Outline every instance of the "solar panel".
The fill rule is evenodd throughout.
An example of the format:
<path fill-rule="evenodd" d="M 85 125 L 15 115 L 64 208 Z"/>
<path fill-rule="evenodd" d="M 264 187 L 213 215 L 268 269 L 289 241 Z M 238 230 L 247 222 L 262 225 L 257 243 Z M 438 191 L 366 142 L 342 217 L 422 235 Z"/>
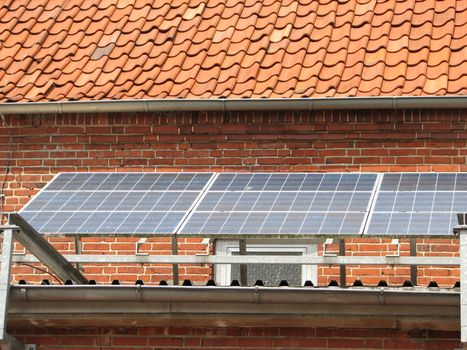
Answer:
<path fill-rule="evenodd" d="M 45 234 L 127 234 L 142 235 L 151 234 L 218 235 L 231 236 L 254 235 L 258 236 L 297 235 L 307 236 L 358 235 L 364 233 L 371 236 L 449 236 L 457 222 L 456 213 L 467 211 L 467 173 L 391 173 L 385 174 L 363 173 L 228 173 L 215 174 L 209 173 L 62 173 L 57 176 L 20 211 L 21 215 L 39 232 Z"/>
<path fill-rule="evenodd" d="M 372 212 L 366 233 L 370 235 L 413 236 L 421 235 L 432 236 L 452 235 L 452 229 L 457 223 L 456 213 L 466 211 L 467 205 L 467 173 L 391 173 L 383 175 Z"/>
<path fill-rule="evenodd" d="M 217 177 L 180 229 L 181 234 L 260 235 L 330 235 L 361 234 L 367 217 L 377 178 L 377 174 L 339 173 L 318 174 L 292 173 L 260 173 L 256 174 L 246 173 L 222 173 Z"/>
<path fill-rule="evenodd" d="M 187 215 L 198 198 L 204 190 L 213 173 L 62 173 L 57 176 L 35 197 L 20 212 L 23 218 L 27 220 L 38 232 L 45 234 L 94 234 L 98 233 L 127 234 L 173 234 Z"/>

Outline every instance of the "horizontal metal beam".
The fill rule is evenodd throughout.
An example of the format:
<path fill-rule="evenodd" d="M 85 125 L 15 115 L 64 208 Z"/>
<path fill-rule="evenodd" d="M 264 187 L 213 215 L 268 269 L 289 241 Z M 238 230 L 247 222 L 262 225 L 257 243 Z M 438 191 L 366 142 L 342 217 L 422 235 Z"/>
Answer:
<path fill-rule="evenodd" d="M 46 266 L 56 275 L 63 280 L 69 279 L 74 281 L 79 284 L 85 284 L 89 281 L 81 274 L 81 272 L 77 269 L 47 241 L 31 226 L 18 214 L 10 214 L 10 219 L 12 223 L 17 225 L 20 229 L 15 231 L 13 236 L 38 259 L 34 262 L 41 262 Z"/>
<path fill-rule="evenodd" d="M 157 264 L 263 264 L 283 264 L 316 265 L 320 264 L 339 265 L 433 265 L 452 266 L 460 264 L 460 257 L 431 257 L 389 256 L 384 257 L 376 256 L 277 256 L 251 255 L 241 256 L 237 255 L 233 256 L 209 255 L 188 255 L 184 256 L 168 255 L 92 255 L 85 254 L 81 255 L 64 255 L 63 257 L 71 263 L 116 263 Z M 15 255 L 12 262 L 21 263 L 33 263 L 40 261 L 32 255 Z"/>

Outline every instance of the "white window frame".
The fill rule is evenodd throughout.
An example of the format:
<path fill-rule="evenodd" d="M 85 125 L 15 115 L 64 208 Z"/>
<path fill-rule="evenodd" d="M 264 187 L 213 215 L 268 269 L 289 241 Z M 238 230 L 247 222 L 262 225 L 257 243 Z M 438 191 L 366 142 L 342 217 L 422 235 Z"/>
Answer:
<path fill-rule="evenodd" d="M 315 240 L 287 239 L 288 240 L 274 239 L 249 239 L 247 242 L 247 252 L 260 252 L 295 253 L 301 253 L 302 256 L 317 256 L 318 252 L 318 245 Z M 239 252 L 239 240 L 225 240 L 219 239 L 215 241 L 215 255 L 228 256 Z M 216 264 L 215 266 L 214 275 L 216 284 L 224 286 L 231 284 L 231 264 Z M 302 269 L 302 285 L 307 280 L 311 280 L 316 286 L 317 282 L 317 265 L 301 265 Z"/>

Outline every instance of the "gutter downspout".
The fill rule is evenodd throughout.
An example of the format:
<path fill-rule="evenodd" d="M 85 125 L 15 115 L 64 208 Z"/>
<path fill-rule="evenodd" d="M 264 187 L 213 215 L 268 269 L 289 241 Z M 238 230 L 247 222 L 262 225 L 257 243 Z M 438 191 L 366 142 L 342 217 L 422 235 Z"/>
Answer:
<path fill-rule="evenodd" d="M 294 110 L 300 111 L 323 110 L 355 110 L 359 109 L 386 110 L 413 109 L 467 109 L 467 96 L 403 96 L 381 97 L 335 97 L 290 99 L 286 98 L 276 99 L 161 99 L 126 100 L 71 101 L 55 102 L 0 103 L 0 114 L 55 114 L 78 113 L 92 113 L 151 112 L 180 111 L 215 111 L 219 112 L 230 111 L 251 111 L 260 110 L 265 111 Z"/>

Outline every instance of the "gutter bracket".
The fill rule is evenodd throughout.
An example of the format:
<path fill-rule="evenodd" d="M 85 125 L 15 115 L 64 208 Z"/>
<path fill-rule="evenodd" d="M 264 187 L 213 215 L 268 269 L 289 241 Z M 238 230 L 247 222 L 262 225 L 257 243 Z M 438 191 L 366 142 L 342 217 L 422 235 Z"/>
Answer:
<path fill-rule="evenodd" d="M 385 304 L 385 302 L 384 289 L 382 289 L 379 294 L 378 296 L 379 304 L 380 305 L 384 306 Z"/>
<path fill-rule="evenodd" d="M 137 298 L 139 301 L 144 302 L 143 292 L 140 284 L 138 284 L 137 286 L 136 284 L 136 288 L 135 290 Z"/>
<path fill-rule="evenodd" d="M 253 297 L 256 304 L 260 304 L 261 302 L 260 303 L 260 298 L 259 287 L 257 286 L 255 286 L 253 294 Z"/>
<path fill-rule="evenodd" d="M 21 288 L 20 292 L 21 298 L 24 301 L 29 301 L 28 298 L 27 289 L 25 288 Z"/>

